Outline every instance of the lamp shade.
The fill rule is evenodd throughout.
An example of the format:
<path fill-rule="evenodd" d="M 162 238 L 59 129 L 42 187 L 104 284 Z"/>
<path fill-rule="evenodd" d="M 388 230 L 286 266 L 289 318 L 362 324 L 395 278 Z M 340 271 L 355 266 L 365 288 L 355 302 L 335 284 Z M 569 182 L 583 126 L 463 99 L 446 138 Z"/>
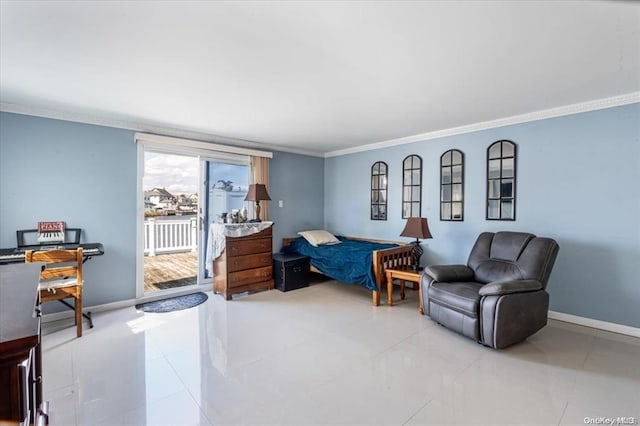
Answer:
<path fill-rule="evenodd" d="M 426 218 L 415 217 L 411 217 L 407 219 L 405 227 L 400 236 L 413 238 L 420 239 L 428 239 L 432 238 L 428 225 Z"/>
<path fill-rule="evenodd" d="M 250 184 L 248 192 L 244 200 L 248 201 L 272 200 L 271 199 L 264 184 Z"/>

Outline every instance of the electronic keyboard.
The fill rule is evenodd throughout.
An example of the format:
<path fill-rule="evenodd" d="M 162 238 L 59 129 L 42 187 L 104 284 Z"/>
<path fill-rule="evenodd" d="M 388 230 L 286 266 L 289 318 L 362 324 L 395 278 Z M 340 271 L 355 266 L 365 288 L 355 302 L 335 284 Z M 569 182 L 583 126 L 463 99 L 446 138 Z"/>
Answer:
<path fill-rule="evenodd" d="M 0 249 L 0 264 L 16 263 L 20 263 L 24 262 L 25 254 L 27 250 L 41 251 L 46 250 L 54 250 L 58 249 L 71 250 L 82 247 L 83 249 L 84 262 L 93 256 L 99 256 L 104 254 L 104 249 L 102 243 L 83 243 L 79 244 L 71 243 L 62 243 L 60 244 L 51 244 L 29 245 L 16 248 Z"/>
<path fill-rule="evenodd" d="M 60 242 L 60 243 L 64 242 L 65 235 L 63 230 L 58 232 L 43 232 L 38 235 L 37 240 L 40 244 L 52 243 L 53 244 Z"/>

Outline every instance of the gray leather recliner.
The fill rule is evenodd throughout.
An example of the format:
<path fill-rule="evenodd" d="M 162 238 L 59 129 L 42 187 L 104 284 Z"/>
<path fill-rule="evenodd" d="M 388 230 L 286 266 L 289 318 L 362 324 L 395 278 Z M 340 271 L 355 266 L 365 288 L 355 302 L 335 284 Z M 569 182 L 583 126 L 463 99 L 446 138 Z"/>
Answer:
<path fill-rule="evenodd" d="M 546 325 L 549 301 L 549 296 L 545 289 L 559 249 L 555 240 L 548 238 L 540 238 L 528 233 L 510 232 L 484 233 L 479 236 L 470 253 L 467 265 L 437 265 L 426 267 L 421 278 L 422 309 L 433 320 L 455 331 L 493 348 L 503 348 L 523 340 Z"/>

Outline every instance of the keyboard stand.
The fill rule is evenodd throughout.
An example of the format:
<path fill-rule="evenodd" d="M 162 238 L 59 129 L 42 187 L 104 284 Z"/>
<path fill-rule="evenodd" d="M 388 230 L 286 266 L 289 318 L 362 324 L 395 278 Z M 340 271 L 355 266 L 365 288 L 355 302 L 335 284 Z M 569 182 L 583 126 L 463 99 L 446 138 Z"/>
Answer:
<path fill-rule="evenodd" d="M 93 325 L 91 312 L 84 312 L 83 311 L 82 316 L 88 320 L 90 329 L 91 328 L 93 328 Z M 75 307 L 65 300 L 61 299 L 62 300 L 57 300 L 72 310 L 75 310 Z"/>
<path fill-rule="evenodd" d="M 83 263 L 95 256 L 100 256 L 104 254 L 104 249 L 101 243 L 64 243 L 49 246 L 45 245 L 41 245 L 23 246 L 18 248 L 0 249 L 0 264 L 20 263 L 24 263 L 24 254 L 26 250 L 65 249 L 74 249 L 82 246 L 86 251 L 83 254 Z M 83 312 L 82 315 L 88 322 L 90 328 L 93 328 L 92 316 L 91 312 Z M 58 300 L 71 310 L 75 310 L 74 306 L 65 300 Z M 19 233 L 24 231 L 18 231 Z"/>

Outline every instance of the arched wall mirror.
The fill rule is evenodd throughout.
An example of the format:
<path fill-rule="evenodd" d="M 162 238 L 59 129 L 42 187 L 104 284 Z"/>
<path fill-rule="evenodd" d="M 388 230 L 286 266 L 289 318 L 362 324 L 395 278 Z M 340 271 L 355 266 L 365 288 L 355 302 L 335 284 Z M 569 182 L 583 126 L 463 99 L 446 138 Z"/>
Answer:
<path fill-rule="evenodd" d="M 516 214 L 516 144 L 507 140 L 501 140 L 495 142 L 488 147 L 487 152 L 487 201 L 486 220 L 515 220 Z"/>
<path fill-rule="evenodd" d="M 387 220 L 387 191 L 388 167 L 386 163 L 380 161 L 373 164 L 371 170 L 371 220 Z"/>
<path fill-rule="evenodd" d="M 420 156 L 416 155 L 408 155 L 403 161 L 403 187 L 402 214 L 402 218 L 415 217 L 421 217 L 421 196 L 422 174 L 422 160 Z"/>
<path fill-rule="evenodd" d="M 440 172 L 441 198 L 440 219 L 443 221 L 464 221 L 464 155 L 462 151 L 455 149 L 444 152 L 440 159 Z"/>

